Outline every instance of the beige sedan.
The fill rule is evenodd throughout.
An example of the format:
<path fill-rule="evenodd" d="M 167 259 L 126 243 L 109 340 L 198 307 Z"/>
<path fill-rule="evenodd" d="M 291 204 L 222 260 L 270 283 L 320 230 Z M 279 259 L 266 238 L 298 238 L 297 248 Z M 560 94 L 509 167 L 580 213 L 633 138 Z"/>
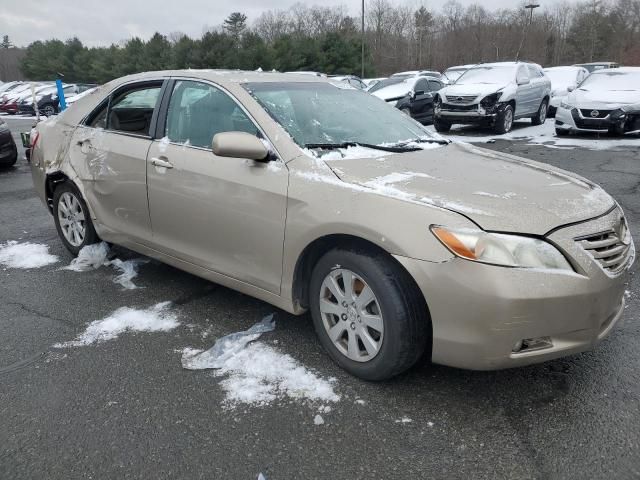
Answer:
<path fill-rule="evenodd" d="M 78 101 L 57 118 L 42 122 L 33 133 L 32 172 L 36 191 L 51 212 L 62 241 L 72 253 L 99 240 L 115 243 L 270 303 L 295 315 L 310 310 L 318 336 L 329 355 L 350 373 L 369 380 L 386 379 L 409 368 L 424 354 L 437 363 L 471 369 L 495 369 L 530 364 L 586 350 L 605 337 L 623 315 L 625 280 L 636 253 L 622 210 L 608 194 L 587 180 L 555 168 L 508 155 L 443 140 L 381 100 L 329 79 L 291 74 L 187 70 L 146 73 L 114 80 Z"/>

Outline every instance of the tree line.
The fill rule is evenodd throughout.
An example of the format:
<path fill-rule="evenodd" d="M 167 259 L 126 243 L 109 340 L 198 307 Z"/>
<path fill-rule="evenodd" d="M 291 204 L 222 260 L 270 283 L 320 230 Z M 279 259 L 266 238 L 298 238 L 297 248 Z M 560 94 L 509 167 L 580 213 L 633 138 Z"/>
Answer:
<path fill-rule="evenodd" d="M 365 76 L 384 76 L 396 71 L 412 69 L 444 69 L 453 65 L 493 61 L 514 60 L 522 42 L 520 57 L 546 66 L 602 60 L 615 61 L 628 65 L 640 65 L 640 0 L 579 0 L 573 3 L 563 0 L 534 13 L 531 24 L 524 4 L 512 9 L 489 10 L 477 3 L 464 7 L 455 0 L 448 1 L 440 11 L 393 4 L 386 0 L 367 0 L 365 17 Z M 214 68 L 280 70 L 314 70 L 334 74 L 360 74 L 361 48 L 360 17 L 351 17 L 345 7 L 308 6 L 297 4 L 287 10 L 270 10 L 263 13 L 250 25 L 242 12 L 233 12 L 220 27 L 209 29 L 199 38 L 192 38 L 180 32 L 165 34 L 156 33 L 147 41 L 137 37 L 106 47 L 86 47 L 79 39 L 36 41 L 27 47 L 21 66 L 25 77 L 36 80 L 53 78 L 61 73 L 67 81 L 101 83 L 127 74 L 152 70 L 194 68 Z"/>

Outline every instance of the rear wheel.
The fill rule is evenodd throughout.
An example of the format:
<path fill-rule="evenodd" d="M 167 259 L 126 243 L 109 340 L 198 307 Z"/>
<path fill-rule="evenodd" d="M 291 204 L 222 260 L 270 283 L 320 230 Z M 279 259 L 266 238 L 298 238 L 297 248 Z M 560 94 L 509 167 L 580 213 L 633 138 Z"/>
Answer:
<path fill-rule="evenodd" d="M 92 223 L 89 211 L 86 204 L 77 188 L 70 182 L 65 182 L 55 189 L 53 199 L 54 219 L 57 231 L 64 245 L 73 255 L 77 255 L 84 246 L 97 243 L 99 239 Z"/>
<path fill-rule="evenodd" d="M 536 114 L 532 119 L 532 124 L 535 125 L 540 125 L 544 123 L 547 117 L 548 109 L 548 102 L 545 98 L 541 104 Z"/>
<path fill-rule="evenodd" d="M 494 131 L 499 134 L 503 134 L 507 133 L 512 129 L 514 117 L 514 111 L 512 106 L 509 104 L 500 109 L 496 117 L 494 128 Z"/>
<path fill-rule="evenodd" d="M 408 369 L 420 358 L 430 341 L 430 326 L 427 308 L 419 291 L 406 272 L 384 253 L 369 253 L 364 251 L 336 249 L 327 253 L 318 261 L 312 273 L 310 285 L 310 307 L 316 332 L 321 343 L 333 360 L 350 373 L 365 380 L 378 381 L 390 378 Z"/>
<path fill-rule="evenodd" d="M 451 128 L 452 124 L 448 122 L 435 118 L 434 121 L 434 126 L 437 132 L 444 133 L 449 132 Z"/>

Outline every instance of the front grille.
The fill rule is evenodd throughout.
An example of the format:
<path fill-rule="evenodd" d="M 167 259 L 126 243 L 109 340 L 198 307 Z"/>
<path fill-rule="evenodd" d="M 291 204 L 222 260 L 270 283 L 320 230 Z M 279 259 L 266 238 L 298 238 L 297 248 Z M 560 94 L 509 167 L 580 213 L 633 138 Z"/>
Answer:
<path fill-rule="evenodd" d="M 621 240 L 618 234 L 612 230 L 587 236 L 576 238 L 576 242 L 585 250 L 601 265 L 603 269 L 611 273 L 618 273 L 625 267 L 630 260 L 633 251 L 631 237 L 628 231 L 625 228 L 625 238 Z"/>
<path fill-rule="evenodd" d="M 583 117 L 587 118 L 591 118 L 600 119 L 607 117 L 612 111 L 613 110 L 607 110 L 587 109 L 580 109 L 580 111 Z"/>
<path fill-rule="evenodd" d="M 456 105 L 444 103 L 441 108 L 443 109 L 441 110 L 456 111 L 472 111 L 477 110 L 477 106 L 476 104 L 466 105 Z"/>
<path fill-rule="evenodd" d="M 474 101 L 478 96 L 479 95 L 459 95 L 457 96 L 447 96 L 446 98 L 446 102 L 450 104 L 468 104 Z"/>
<path fill-rule="evenodd" d="M 579 114 L 577 109 L 572 109 L 572 116 L 575 123 L 576 127 L 583 129 L 590 129 L 607 130 L 610 125 L 609 119 L 606 120 L 602 118 L 582 118 Z"/>

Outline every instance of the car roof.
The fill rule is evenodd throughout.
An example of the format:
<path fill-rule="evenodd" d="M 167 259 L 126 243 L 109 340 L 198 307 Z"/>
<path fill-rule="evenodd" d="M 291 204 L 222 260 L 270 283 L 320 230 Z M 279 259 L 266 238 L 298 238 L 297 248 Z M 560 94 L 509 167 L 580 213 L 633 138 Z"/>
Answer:
<path fill-rule="evenodd" d="M 595 71 L 591 73 L 591 75 L 598 74 L 598 75 L 603 74 L 629 73 L 635 73 L 640 72 L 640 67 L 618 67 L 620 68 L 610 69 L 605 69 L 595 70 Z"/>
<path fill-rule="evenodd" d="M 575 66 L 590 65 L 618 65 L 618 63 L 616 62 L 602 61 L 604 62 L 595 62 L 581 63 L 575 64 Z"/>
<path fill-rule="evenodd" d="M 261 83 L 274 82 L 328 82 L 331 80 L 324 76 L 312 75 L 308 73 L 296 72 L 287 73 L 275 72 L 263 72 L 236 70 L 210 69 L 184 69 L 182 70 L 168 70 L 144 72 L 123 77 L 115 80 L 122 84 L 134 81 L 141 81 L 161 78 L 166 77 L 186 77 L 197 78 L 223 84 Z"/>
<path fill-rule="evenodd" d="M 546 67 L 542 70 L 547 71 L 553 70 L 551 71 L 570 70 L 583 69 L 585 68 L 580 65 L 573 65 L 569 66 L 562 66 Z"/>

